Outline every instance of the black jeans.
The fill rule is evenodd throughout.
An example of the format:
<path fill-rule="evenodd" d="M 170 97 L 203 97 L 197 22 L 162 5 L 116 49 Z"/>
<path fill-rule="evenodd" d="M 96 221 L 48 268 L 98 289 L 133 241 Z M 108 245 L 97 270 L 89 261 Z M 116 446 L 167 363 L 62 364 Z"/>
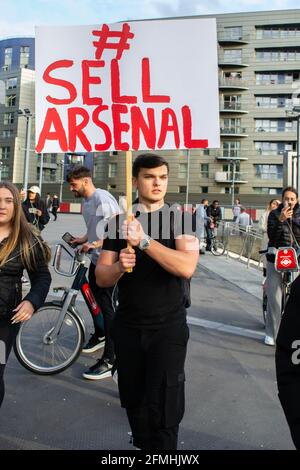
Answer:
<path fill-rule="evenodd" d="M 54 217 L 54 221 L 58 220 L 57 219 L 57 212 L 58 208 L 56 207 L 52 207 L 52 213 Z"/>
<path fill-rule="evenodd" d="M 3 400 L 5 392 L 4 377 L 4 372 L 7 361 L 13 345 L 16 337 L 19 330 L 20 324 L 13 324 L 13 325 L 9 322 L 0 321 L 0 407 L 1 407 Z"/>
<path fill-rule="evenodd" d="M 91 262 L 88 275 L 90 287 L 101 310 L 102 316 L 100 314 L 96 316 L 92 316 L 95 329 L 95 333 L 100 337 L 105 336 L 105 346 L 103 354 L 103 358 L 105 358 L 112 362 L 114 361 L 114 346 L 113 341 L 111 335 L 111 330 L 113 321 L 115 314 L 112 304 L 112 296 L 113 288 L 101 288 L 96 284 L 95 271 L 96 266 Z M 102 317 L 103 315 L 103 323 L 102 323 Z M 104 331 L 102 330 L 104 325 Z"/>
<path fill-rule="evenodd" d="M 179 424 L 184 414 L 185 401 L 184 396 L 184 384 L 185 380 L 184 365 L 189 331 L 185 321 L 180 324 L 153 330 L 149 329 L 130 328 L 123 325 L 116 316 L 113 328 L 113 335 L 115 343 L 116 365 L 118 372 L 118 382 L 121 404 L 126 410 L 133 437 L 133 444 L 143 450 L 177 450 L 177 444 Z"/>

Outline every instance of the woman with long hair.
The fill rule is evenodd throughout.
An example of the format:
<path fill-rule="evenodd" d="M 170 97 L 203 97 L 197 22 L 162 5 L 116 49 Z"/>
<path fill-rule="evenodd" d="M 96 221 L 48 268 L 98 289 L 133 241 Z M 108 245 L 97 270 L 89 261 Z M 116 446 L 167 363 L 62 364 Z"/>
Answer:
<path fill-rule="evenodd" d="M 267 230 L 268 218 L 271 211 L 277 209 L 280 203 L 279 199 L 273 198 L 275 199 L 271 199 L 268 205 L 266 210 L 261 216 L 259 220 L 259 227 L 263 233 L 263 237 L 261 246 L 261 250 L 266 250 L 268 246 L 269 239 L 268 237 Z M 264 278 L 266 275 L 266 259 L 267 258 L 263 257 L 263 268 Z"/>
<path fill-rule="evenodd" d="M 4 383 L 3 376 L 6 363 L 19 329 L 20 322 L 28 321 L 36 310 L 43 304 L 49 290 L 51 278 L 48 266 L 51 254 L 49 248 L 38 235 L 33 227 L 27 222 L 21 206 L 19 192 L 13 184 L 6 182 L 0 182 L 0 347 L 0 407 L 4 397 Z M 26 268 L 32 285 L 28 293 L 22 300 L 22 290 L 21 279 L 24 270 Z"/>

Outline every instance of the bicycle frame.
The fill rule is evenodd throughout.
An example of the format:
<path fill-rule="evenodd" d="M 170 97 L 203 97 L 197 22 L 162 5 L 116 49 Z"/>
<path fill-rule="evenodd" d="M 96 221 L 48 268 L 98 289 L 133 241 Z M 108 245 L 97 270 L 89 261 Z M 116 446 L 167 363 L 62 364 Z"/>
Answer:
<path fill-rule="evenodd" d="M 80 291 L 89 310 L 93 316 L 101 314 L 100 308 L 91 290 L 86 274 L 88 269 L 85 265 L 85 255 L 81 253 L 71 253 L 63 244 L 57 244 L 53 264 L 55 272 L 66 277 L 72 277 L 76 275 L 70 288 L 62 287 L 53 288 L 57 292 L 62 289 L 64 292 L 63 296 L 60 302 L 61 307 L 61 311 L 56 323 L 55 327 L 49 334 L 46 340 L 49 341 L 54 341 L 60 330 L 66 314 L 69 308 L 78 317 L 85 331 L 84 323 L 75 306 L 76 297 Z M 63 248 L 68 254 L 74 258 L 72 266 L 72 272 L 68 273 L 59 270 L 61 253 Z"/>

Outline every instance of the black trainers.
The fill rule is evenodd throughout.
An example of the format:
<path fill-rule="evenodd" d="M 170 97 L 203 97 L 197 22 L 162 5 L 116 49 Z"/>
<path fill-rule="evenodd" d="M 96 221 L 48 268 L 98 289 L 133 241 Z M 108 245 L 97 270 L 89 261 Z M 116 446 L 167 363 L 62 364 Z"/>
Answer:
<path fill-rule="evenodd" d="M 85 353 L 92 353 L 104 347 L 105 343 L 105 337 L 101 337 L 99 338 L 96 333 L 92 334 L 89 340 L 86 345 L 82 348 L 82 352 Z"/>
<path fill-rule="evenodd" d="M 101 358 L 102 359 L 98 360 L 96 364 L 91 367 L 85 372 L 83 373 L 83 377 L 87 379 L 94 380 L 99 380 L 107 377 L 111 377 L 112 373 L 113 364 L 108 361 L 110 360 Z"/>

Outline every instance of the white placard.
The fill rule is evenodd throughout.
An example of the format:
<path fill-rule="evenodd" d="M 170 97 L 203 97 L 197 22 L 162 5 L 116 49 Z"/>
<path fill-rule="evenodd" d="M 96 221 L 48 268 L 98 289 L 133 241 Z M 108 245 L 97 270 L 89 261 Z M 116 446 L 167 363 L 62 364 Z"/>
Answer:
<path fill-rule="evenodd" d="M 203 19 L 146 21 L 88 26 L 36 27 L 36 148 L 37 152 L 81 152 L 119 150 L 218 148 L 220 144 L 216 20 Z"/>

